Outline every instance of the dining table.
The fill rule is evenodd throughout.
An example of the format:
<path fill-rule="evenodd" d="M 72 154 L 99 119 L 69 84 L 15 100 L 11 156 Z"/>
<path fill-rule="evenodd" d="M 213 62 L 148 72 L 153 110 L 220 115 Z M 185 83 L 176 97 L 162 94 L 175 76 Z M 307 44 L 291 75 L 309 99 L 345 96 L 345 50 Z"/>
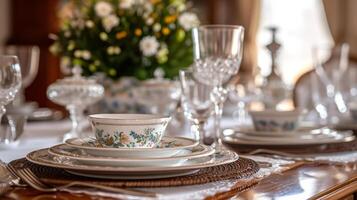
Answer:
<path fill-rule="evenodd" d="M 245 188 L 238 187 L 243 182 L 239 181 L 224 181 L 193 185 L 157 188 L 137 188 L 141 190 L 147 190 L 159 194 L 158 199 L 283 199 L 357 199 L 357 151 L 349 151 L 334 153 L 324 154 L 325 157 L 333 157 L 342 159 L 346 158 L 350 159 L 350 162 L 334 162 L 328 163 L 298 160 L 287 160 L 260 155 L 239 155 L 242 157 L 247 157 L 256 161 L 261 164 L 260 174 L 249 180 L 251 184 Z M 13 160 L 25 157 L 30 152 L 42 148 L 46 148 L 62 142 L 62 135 L 71 128 L 71 122 L 68 120 L 55 120 L 53 121 L 30 122 L 26 125 L 24 133 L 19 141 L 11 146 L 0 146 L 0 159 L 5 162 L 9 162 Z M 0 196 L 0 199 L 9 200 L 29 200 L 56 199 L 65 200 L 70 199 L 74 200 L 95 199 L 142 199 L 113 193 L 107 193 L 94 190 L 89 190 L 86 192 L 76 192 L 66 191 L 47 193 L 40 192 L 30 187 L 12 187 L 4 196 Z M 222 126 L 227 127 L 234 125 L 234 121 L 230 119 L 222 119 Z M 275 165 L 264 166 L 264 164 L 269 163 L 280 163 L 279 167 L 274 167 Z M 191 137 L 187 133 L 185 137 Z"/>

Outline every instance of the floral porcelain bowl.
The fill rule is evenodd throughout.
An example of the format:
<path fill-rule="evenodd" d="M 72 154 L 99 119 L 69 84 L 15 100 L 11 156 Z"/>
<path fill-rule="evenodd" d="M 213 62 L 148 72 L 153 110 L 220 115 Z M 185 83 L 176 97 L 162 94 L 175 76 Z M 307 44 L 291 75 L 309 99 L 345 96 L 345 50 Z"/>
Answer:
<path fill-rule="evenodd" d="M 298 110 L 286 111 L 271 110 L 257 111 L 251 111 L 249 112 L 252 118 L 254 127 L 257 131 L 271 131 L 278 132 L 289 131 L 293 131 L 297 129 L 299 125 L 300 117 L 302 113 L 302 111 L 297 109 Z"/>
<path fill-rule="evenodd" d="M 98 143 L 104 147 L 117 148 L 152 148 L 156 146 L 160 141 L 171 118 L 160 115 L 146 114 L 95 114 L 89 116 L 93 131 L 98 142 Z"/>

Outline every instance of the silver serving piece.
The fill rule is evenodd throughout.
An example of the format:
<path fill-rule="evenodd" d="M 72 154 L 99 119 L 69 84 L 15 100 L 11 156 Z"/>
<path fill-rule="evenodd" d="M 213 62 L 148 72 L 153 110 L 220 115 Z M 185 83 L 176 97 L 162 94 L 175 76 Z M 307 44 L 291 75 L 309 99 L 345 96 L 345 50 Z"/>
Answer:
<path fill-rule="evenodd" d="M 177 81 L 172 81 L 164 78 L 164 73 L 162 69 L 158 68 L 154 73 L 155 78 L 141 82 L 140 86 L 137 87 L 132 90 L 132 93 L 137 103 L 146 107 L 150 113 L 156 114 L 173 115 L 175 110 L 177 107 L 180 97 L 181 92 L 179 82 Z"/>
<path fill-rule="evenodd" d="M 96 83 L 95 80 L 85 78 L 81 76 L 81 68 L 77 66 L 72 69 L 73 76 L 69 77 L 59 80 L 49 86 L 47 90 L 47 95 L 50 100 L 58 104 L 66 107 L 70 114 L 70 118 L 72 122 L 72 128 L 70 132 L 66 133 L 63 139 L 64 140 L 75 137 L 81 137 L 81 129 L 80 123 L 83 118 L 83 113 L 87 106 L 91 105 L 98 101 L 103 97 L 104 93 L 104 87 L 101 85 Z"/>
<path fill-rule="evenodd" d="M 271 67 L 271 72 L 269 76 L 267 77 L 267 81 L 263 87 L 264 101 L 265 107 L 269 109 L 275 109 L 276 105 L 288 97 L 288 91 L 289 93 L 287 86 L 280 77 L 277 72 L 277 62 L 276 62 L 279 49 L 281 48 L 281 44 L 276 40 L 277 28 L 275 27 L 270 27 L 269 30 L 271 31 L 272 37 L 272 41 L 265 47 L 270 51 L 272 64 Z"/>

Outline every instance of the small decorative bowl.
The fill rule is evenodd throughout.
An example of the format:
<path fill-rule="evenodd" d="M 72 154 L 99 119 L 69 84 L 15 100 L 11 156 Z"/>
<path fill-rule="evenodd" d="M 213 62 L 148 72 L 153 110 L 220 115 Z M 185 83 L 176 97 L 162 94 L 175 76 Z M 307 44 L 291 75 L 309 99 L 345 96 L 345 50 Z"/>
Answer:
<path fill-rule="evenodd" d="M 146 114 L 95 114 L 89 116 L 93 131 L 98 142 L 98 143 L 104 147 L 117 148 L 152 148 L 156 146 L 160 141 L 171 118 L 160 115 Z"/>
<path fill-rule="evenodd" d="M 357 101 L 353 102 L 352 102 L 348 104 L 350 114 L 352 118 L 352 120 L 357 121 Z"/>
<path fill-rule="evenodd" d="M 301 110 L 284 111 L 270 110 L 265 110 L 263 111 L 251 111 L 249 112 L 252 118 L 254 126 L 257 131 L 272 131 L 276 132 L 289 131 L 293 131 L 298 128 L 301 114 Z"/>

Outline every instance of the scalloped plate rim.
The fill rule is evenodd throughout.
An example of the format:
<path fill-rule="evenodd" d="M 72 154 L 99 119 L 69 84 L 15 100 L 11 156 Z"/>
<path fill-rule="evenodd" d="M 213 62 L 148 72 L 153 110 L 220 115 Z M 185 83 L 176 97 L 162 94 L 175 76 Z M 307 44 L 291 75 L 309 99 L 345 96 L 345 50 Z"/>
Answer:
<path fill-rule="evenodd" d="M 48 149 L 49 154 L 51 154 L 55 156 L 60 156 L 76 160 L 91 161 L 118 161 L 123 162 L 127 161 L 128 162 L 133 161 L 138 162 L 143 161 L 141 162 L 154 161 L 158 162 L 161 161 L 175 160 L 182 159 L 191 159 L 198 158 L 211 155 L 214 153 L 214 149 L 211 147 L 204 145 L 197 145 L 202 147 L 202 151 L 194 153 L 191 152 L 190 154 L 186 155 L 181 155 L 177 156 L 175 155 L 168 157 L 156 157 L 150 158 L 152 157 L 144 158 L 136 158 L 116 157 L 108 157 L 100 156 L 88 155 L 94 157 L 92 158 L 79 157 L 68 155 L 62 154 L 53 150 L 55 148 L 61 148 L 59 147 L 67 145 L 65 144 L 60 144 L 49 148 Z M 69 148 L 73 148 L 75 147 L 71 147 Z M 93 158 L 96 157 L 98 158 Z"/>

